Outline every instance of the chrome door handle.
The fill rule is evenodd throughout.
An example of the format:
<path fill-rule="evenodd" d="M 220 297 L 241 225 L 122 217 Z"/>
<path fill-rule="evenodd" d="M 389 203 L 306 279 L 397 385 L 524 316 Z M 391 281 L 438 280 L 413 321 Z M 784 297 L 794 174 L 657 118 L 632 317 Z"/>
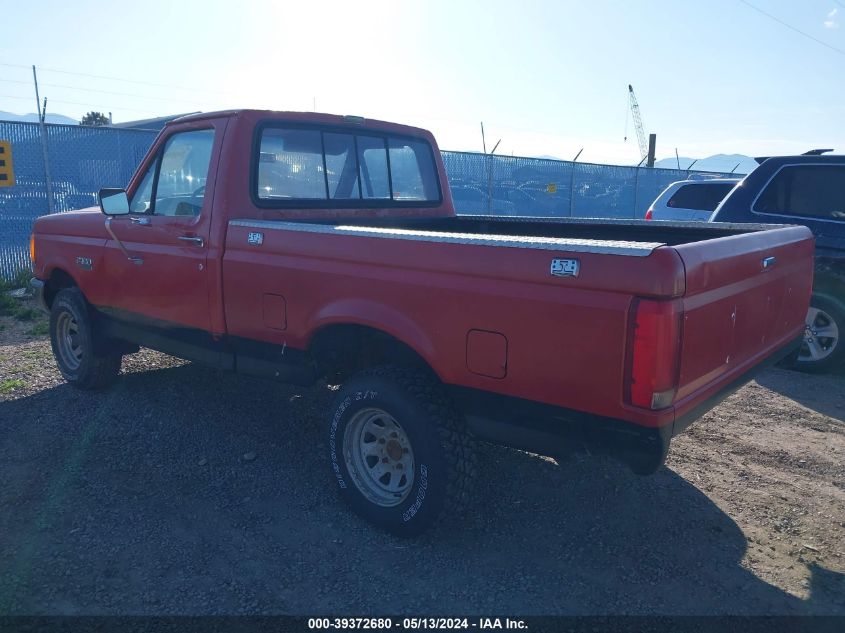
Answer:
<path fill-rule="evenodd" d="M 773 256 L 769 256 L 771 257 L 767 257 L 762 260 L 762 267 L 765 269 L 771 268 L 776 262 L 776 258 Z"/>
<path fill-rule="evenodd" d="M 178 239 L 182 241 L 190 242 L 200 247 L 204 246 L 204 240 L 202 237 L 190 236 L 179 236 Z"/>
<path fill-rule="evenodd" d="M 146 217 L 129 217 L 132 224 L 143 226 L 150 226 L 151 222 L 150 218 Z"/>

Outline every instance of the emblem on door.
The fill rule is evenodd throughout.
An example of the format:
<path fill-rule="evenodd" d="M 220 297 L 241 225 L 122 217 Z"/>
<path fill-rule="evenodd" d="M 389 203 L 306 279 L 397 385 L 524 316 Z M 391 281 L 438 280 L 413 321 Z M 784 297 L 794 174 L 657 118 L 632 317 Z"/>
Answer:
<path fill-rule="evenodd" d="M 551 262 L 550 273 L 552 276 L 565 277 L 578 277 L 580 270 L 580 261 L 577 259 L 553 259 Z"/>
<path fill-rule="evenodd" d="M 263 244 L 263 233 L 259 232 L 248 232 L 248 244 L 255 245 L 259 245 Z"/>
<path fill-rule="evenodd" d="M 93 258 L 83 257 L 79 256 L 81 257 L 76 257 L 76 264 L 84 270 L 89 271 L 93 269 Z"/>

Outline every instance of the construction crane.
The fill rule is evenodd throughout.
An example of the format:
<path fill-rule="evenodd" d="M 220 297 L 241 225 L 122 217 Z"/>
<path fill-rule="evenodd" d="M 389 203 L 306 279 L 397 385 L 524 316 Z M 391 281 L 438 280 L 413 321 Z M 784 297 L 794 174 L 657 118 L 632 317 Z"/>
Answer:
<path fill-rule="evenodd" d="M 644 131 L 640 110 L 632 85 L 628 84 L 630 108 L 636 130 L 641 158 L 644 162 L 648 155 L 648 140 Z M 626 119 L 626 132 L 624 140 L 627 141 L 627 116 Z"/>

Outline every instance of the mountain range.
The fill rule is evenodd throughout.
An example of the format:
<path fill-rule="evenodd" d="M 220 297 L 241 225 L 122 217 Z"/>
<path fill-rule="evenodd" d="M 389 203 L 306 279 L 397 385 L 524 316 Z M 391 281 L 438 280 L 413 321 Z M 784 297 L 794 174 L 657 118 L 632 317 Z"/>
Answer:
<path fill-rule="evenodd" d="M 0 121 L 27 122 L 38 122 L 38 115 L 34 113 L 19 115 L 4 111 L 0 111 Z M 80 121 L 60 114 L 52 114 L 48 112 L 45 119 L 45 123 L 50 123 L 70 125 L 78 125 Z"/>
<path fill-rule="evenodd" d="M 739 154 L 717 154 L 709 157 L 699 159 L 692 163 L 695 159 L 684 157 L 677 159 L 673 157 L 661 159 L 655 162 L 655 167 L 673 169 L 677 169 L 679 163 L 681 169 L 688 169 L 691 163 L 694 171 L 732 172 L 738 175 L 744 175 L 749 173 L 757 167 L 757 163 L 753 158 Z"/>

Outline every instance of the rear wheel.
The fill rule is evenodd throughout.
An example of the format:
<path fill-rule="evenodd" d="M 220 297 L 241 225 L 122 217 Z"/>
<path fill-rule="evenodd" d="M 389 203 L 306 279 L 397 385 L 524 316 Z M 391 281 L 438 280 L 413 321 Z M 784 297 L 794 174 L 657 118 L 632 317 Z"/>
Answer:
<path fill-rule="evenodd" d="M 341 496 L 355 512 L 376 525 L 401 536 L 416 535 L 437 523 L 443 516 L 457 514 L 469 500 L 470 483 L 475 471 L 475 457 L 473 442 L 462 417 L 452 406 L 438 381 L 422 372 L 387 366 L 367 370 L 353 376 L 340 390 L 329 420 L 329 445 L 331 466 Z"/>
<path fill-rule="evenodd" d="M 98 339 L 93 328 L 93 322 L 87 303 L 79 288 L 67 288 L 59 292 L 54 299 L 51 307 L 50 322 L 51 346 L 60 372 L 68 382 L 82 389 L 92 389 L 106 387 L 115 381 L 119 373 L 122 359 L 122 354 L 106 341 Z"/>
<path fill-rule="evenodd" d="M 816 373 L 827 372 L 842 364 L 845 359 L 845 345 L 841 339 L 845 333 L 845 307 L 839 302 L 827 295 L 813 294 L 806 320 L 804 340 L 795 363 L 795 368 L 803 371 Z"/>

